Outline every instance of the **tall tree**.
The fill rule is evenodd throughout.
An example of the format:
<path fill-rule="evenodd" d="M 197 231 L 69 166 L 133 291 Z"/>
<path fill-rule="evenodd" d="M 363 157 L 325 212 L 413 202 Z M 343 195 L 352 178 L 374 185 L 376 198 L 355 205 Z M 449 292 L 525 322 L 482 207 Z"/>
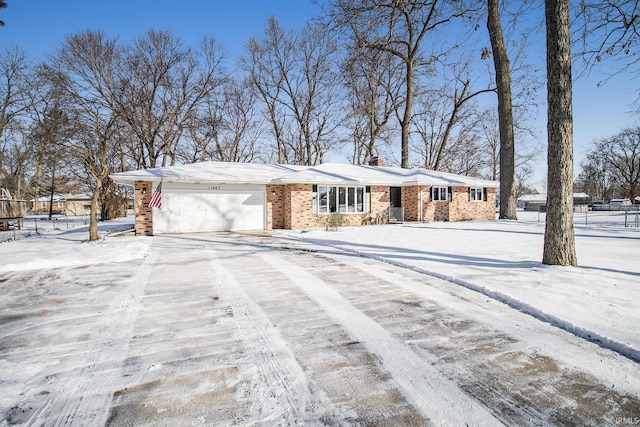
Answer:
<path fill-rule="evenodd" d="M 579 0 L 574 20 L 574 39 L 576 47 L 576 55 L 583 60 L 583 72 L 588 72 L 595 64 L 609 60 L 613 65 L 613 73 L 622 72 L 637 64 L 640 60 L 638 49 L 638 43 L 640 39 L 640 0 L 593 1 Z M 638 75 L 637 66 L 633 73 Z"/>
<path fill-rule="evenodd" d="M 21 49 L 15 46 L 11 46 L 3 49 L 0 53 L 0 138 L 4 131 L 5 127 L 13 121 L 24 115 L 33 104 L 32 91 L 35 84 L 33 77 L 33 71 L 25 54 Z"/>
<path fill-rule="evenodd" d="M 573 220 L 573 156 L 572 81 L 570 46 L 571 47 L 568 0 L 545 0 L 546 38 L 548 123 L 547 127 L 548 143 L 547 215 L 544 239 L 543 263 L 551 265 L 577 266 Z"/>
<path fill-rule="evenodd" d="M 581 162 L 581 171 L 578 176 L 575 183 L 578 190 L 588 194 L 593 198 L 600 199 L 603 201 L 615 198 L 616 190 L 614 183 L 609 173 L 607 161 L 603 157 L 602 152 L 595 148 L 588 152 L 585 159 Z"/>
<path fill-rule="evenodd" d="M 199 108 L 203 106 L 209 95 L 223 83 L 226 77 L 222 68 L 224 56 L 213 39 L 205 39 L 198 50 L 194 50 L 184 45 L 180 39 L 167 31 L 149 30 L 145 36 L 135 41 L 134 45 L 123 53 L 123 59 L 118 68 L 118 86 L 114 90 L 116 95 L 117 110 L 129 127 L 134 137 L 136 145 L 131 148 L 139 167 L 145 168 L 171 165 L 175 163 L 178 146 L 185 131 L 186 125 Z"/>
<path fill-rule="evenodd" d="M 487 7 L 488 13 L 487 24 L 493 55 L 498 102 L 499 131 L 500 135 L 500 199 L 499 218 L 517 220 L 516 207 L 515 155 L 515 143 L 511 87 L 510 64 L 505 45 L 499 9 L 499 0 L 487 0 Z"/>
<path fill-rule="evenodd" d="M 178 152 L 181 161 L 189 163 L 208 160 L 234 162 L 251 162 L 260 156 L 259 141 L 264 129 L 263 120 L 257 109 L 257 94 L 250 89 L 250 83 L 246 81 L 238 81 L 231 79 L 224 86 L 220 94 L 215 94 L 192 118 L 188 123 L 185 142 Z"/>
<path fill-rule="evenodd" d="M 271 18 L 267 26 L 264 39 L 251 38 L 247 45 L 247 55 L 240 58 L 240 66 L 248 74 L 251 85 L 264 105 L 265 111 L 265 118 L 271 127 L 271 131 L 276 143 L 277 163 L 282 164 L 288 163 L 285 149 L 284 132 L 284 118 L 280 112 L 280 101 L 284 76 L 291 66 L 288 60 L 290 47 L 281 28 L 275 25 L 276 20 Z M 270 39 L 270 43 L 265 42 Z"/>
<path fill-rule="evenodd" d="M 424 66 L 438 58 L 438 53 L 431 55 L 425 61 L 422 49 L 426 37 L 437 28 L 464 14 L 465 10 L 462 3 L 432 0 L 334 0 L 331 15 L 332 20 L 340 27 L 350 32 L 359 47 L 387 52 L 397 57 L 404 65 L 404 77 L 405 87 L 401 99 L 396 99 L 396 107 L 400 110 L 398 116 L 401 129 L 401 167 L 409 168 L 409 143 L 413 113 L 413 108 L 416 86 L 416 74 L 419 67 Z"/>
<path fill-rule="evenodd" d="M 637 195 L 640 195 L 640 128 L 630 128 L 622 131 L 615 136 L 597 141 L 593 151 L 589 157 L 599 157 L 601 160 L 609 178 L 621 191 L 623 197 L 627 197 L 634 200 Z"/>
<path fill-rule="evenodd" d="M 471 59 L 468 53 L 462 52 L 458 60 L 448 61 L 450 64 L 439 64 L 433 68 L 442 77 L 421 94 L 416 105 L 416 113 L 414 118 L 415 129 L 420 141 L 410 146 L 422 156 L 422 165 L 428 169 L 455 172 L 472 171 L 466 166 L 459 168 L 464 164 L 470 165 L 470 159 L 466 158 L 457 160 L 455 156 L 469 154 L 475 151 L 475 138 L 470 136 L 475 132 L 475 128 L 478 124 L 477 105 L 473 103 L 477 96 L 486 93 L 496 91 L 492 86 L 480 89 L 474 88 L 476 80 L 473 76 Z"/>
<path fill-rule="evenodd" d="M 250 55 L 242 61 L 243 67 L 251 73 L 251 79 L 265 104 L 278 145 L 278 160 L 290 163 L 309 165 L 321 163 L 329 150 L 335 147 L 335 131 L 340 123 L 343 115 L 339 108 L 338 88 L 336 84 L 338 77 L 335 65 L 337 61 L 337 47 L 333 35 L 321 24 L 307 24 L 300 32 L 285 32 L 275 18 L 271 17 L 268 22 L 263 39 L 258 40 L 252 39 L 249 44 Z"/>
<path fill-rule="evenodd" d="M 389 123 L 394 110 L 394 99 L 398 99 L 398 93 L 402 85 L 402 78 L 398 78 L 398 62 L 395 57 L 387 52 L 371 50 L 352 45 L 342 65 L 344 82 L 349 100 L 348 131 L 353 144 L 352 164 L 368 164 L 371 157 L 378 155 L 377 146 L 381 143 L 387 144 L 390 139 L 390 133 L 391 127 Z"/>
<path fill-rule="evenodd" d="M 90 213 L 89 240 L 99 239 L 97 220 L 98 205 L 102 197 L 102 188 L 103 182 L 111 171 L 111 159 L 118 155 L 117 150 L 122 146 L 114 137 L 119 116 L 115 95 L 116 91 L 116 68 L 122 53 L 117 47 L 115 39 L 110 39 L 101 32 L 93 31 L 85 31 L 68 37 L 56 54 L 50 60 L 45 73 L 52 85 L 59 91 L 70 111 L 68 116 L 73 118 L 74 125 L 74 135 L 66 145 L 68 152 L 75 160 L 82 174 L 90 178 L 92 184 L 93 196 Z"/>
<path fill-rule="evenodd" d="M 20 158 L 24 160 L 28 157 L 30 150 L 28 137 L 23 138 L 28 127 L 29 115 L 38 96 L 38 79 L 34 78 L 34 70 L 23 51 L 15 46 L 10 46 L 0 50 L 0 187 L 8 188 L 15 197 L 22 196 L 22 189 L 21 185 L 25 179 L 24 172 L 25 161 L 15 162 Z"/>

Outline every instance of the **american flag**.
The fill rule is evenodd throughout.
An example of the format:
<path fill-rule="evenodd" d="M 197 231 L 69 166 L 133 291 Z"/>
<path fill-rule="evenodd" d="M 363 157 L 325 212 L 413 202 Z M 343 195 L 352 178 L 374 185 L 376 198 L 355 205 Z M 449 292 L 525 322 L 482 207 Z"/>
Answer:
<path fill-rule="evenodd" d="M 162 203 L 162 197 L 161 193 L 162 187 L 162 183 L 161 181 L 153 192 L 151 198 L 149 202 L 149 207 L 154 207 L 160 209 L 161 209 Z"/>

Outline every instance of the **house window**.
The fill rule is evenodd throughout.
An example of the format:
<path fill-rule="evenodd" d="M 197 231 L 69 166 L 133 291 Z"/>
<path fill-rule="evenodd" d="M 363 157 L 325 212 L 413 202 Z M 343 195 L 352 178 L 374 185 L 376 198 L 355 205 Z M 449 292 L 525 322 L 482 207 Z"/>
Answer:
<path fill-rule="evenodd" d="M 439 201 L 446 202 L 450 201 L 451 189 L 450 187 L 432 187 L 431 190 L 431 200 L 434 201 Z"/>
<path fill-rule="evenodd" d="M 40 208 L 42 208 L 43 209 L 47 207 L 47 202 L 43 201 L 41 201 L 40 204 Z"/>
<path fill-rule="evenodd" d="M 365 199 L 368 193 L 367 188 L 363 187 L 324 186 L 317 186 L 317 191 L 316 196 L 318 201 L 317 206 L 317 213 L 323 214 L 338 213 L 364 213 L 368 211 Z"/>
<path fill-rule="evenodd" d="M 64 203 L 60 201 L 57 202 L 57 206 L 58 208 L 62 208 L 64 207 Z"/>
<path fill-rule="evenodd" d="M 486 188 L 475 188 L 471 187 L 473 188 L 469 188 L 469 201 L 487 201 Z"/>

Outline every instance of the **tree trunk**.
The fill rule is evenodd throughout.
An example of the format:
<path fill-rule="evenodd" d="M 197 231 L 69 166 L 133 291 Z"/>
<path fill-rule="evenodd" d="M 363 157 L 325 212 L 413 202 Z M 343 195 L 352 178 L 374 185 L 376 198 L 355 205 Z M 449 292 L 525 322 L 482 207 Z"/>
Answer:
<path fill-rule="evenodd" d="M 96 179 L 94 192 L 91 203 L 90 212 L 89 238 L 90 241 L 95 241 L 99 239 L 98 228 L 98 224 L 97 213 L 102 186 L 102 183 L 100 179 Z"/>
<path fill-rule="evenodd" d="M 412 107 L 414 95 L 414 66 L 411 58 L 406 65 L 406 101 L 405 108 L 401 125 L 401 168 L 409 168 L 409 142 L 411 121 Z"/>
<path fill-rule="evenodd" d="M 551 265 L 577 266 L 573 222 L 573 164 L 572 129 L 572 81 L 570 47 L 570 33 L 568 0 L 545 0 L 547 51 L 548 154 L 547 210 L 544 243 L 543 263 Z"/>
<path fill-rule="evenodd" d="M 517 220 L 516 207 L 515 157 L 514 142 L 514 133 L 511 90 L 510 65 L 505 46 L 499 12 L 499 0 L 487 0 L 488 16 L 487 23 L 492 49 L 496 78 L 496 84 L 498 96 L 498 107 L 500 142 L 500 200 L 499 219 Z"/>

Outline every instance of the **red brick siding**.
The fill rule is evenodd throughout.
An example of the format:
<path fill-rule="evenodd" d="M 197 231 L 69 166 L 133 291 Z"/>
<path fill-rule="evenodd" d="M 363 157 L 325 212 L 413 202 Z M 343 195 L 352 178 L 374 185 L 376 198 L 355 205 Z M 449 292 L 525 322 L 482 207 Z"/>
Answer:
<path fill-rule="evenodd" d="M 476 220 L 491 220 L 495 219 L 496 188 L 487 188 L 487 201 L 469 201 L 469 187 L 452 187 L 451 202 L 436 202 L 430 201 L 430 188 L 427 194 L 423 193 L 424 209 L 424 221 L 453 221 Z"/>
<path fill-rule="evenodd" d="M 278 229 L 285 229 L 286 220 L 285 205 L 285 185 L 266 185 L 267 201 L 267 230 Z"/>

